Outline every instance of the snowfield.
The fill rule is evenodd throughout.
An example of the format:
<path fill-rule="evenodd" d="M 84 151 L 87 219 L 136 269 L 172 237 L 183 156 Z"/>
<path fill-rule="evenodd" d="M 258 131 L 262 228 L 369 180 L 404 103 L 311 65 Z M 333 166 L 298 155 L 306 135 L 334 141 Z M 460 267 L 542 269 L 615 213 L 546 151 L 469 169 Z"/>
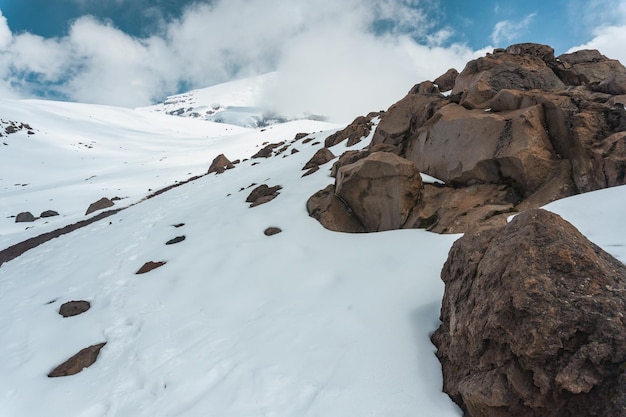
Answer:
<path fill-rule="evenodd" d="M 129 109 L 54 102 L 1 100 L 1 119 L 28 123 L 36 132 L 32 136 L 23 131 L 0 138 L 0 185 L 0 249 L 84 218 L 87 206 L 101 197 L 123 197 L 115 206 L 128 208 L 106 219 L 46 243 L 0 266 L 0 416 L 95 417 L 272 416 L 277 417 L 460 416 L 460 410 L 442 393 L 440 367 L 428 335 L 436 329 L 444 287 L 438 276 L 456 235 L 437 235 L 421 230 L 403 230 L 359 235 L 330 232 L 306 214 L 306 199 L 333 181 L 329 176 L 330 163 L 303 179 L 301 169 L 326 138 L 341 126 L 304 119 L 257 130 Z M 548 206 L 621 261 L 626 258 L 625 186 L 561 200 Z M 291 147 L 279 156 L 244 161 L 223 174 L 206 176 L 144 201 L 149 192 L 206 172 L 213 158 L 223 152 L 230 160 L 250 158 L 266 142 L 286 141 Z M 73 376 L 48 378 L 46 374 L 82 348 L 106 341 L 96 363 Z M 245 201 L 254 184 L 282 185 L 278 198 L 252 209 Z M 57 314 L 60 305 L 69 300 L 90 300 L 91 310 L 67 319 Z M 10 217 L 27 210 L 36 215 L 51 208 L 61 215 L 20 224 Z M 147 261 L 167 261 L 165 265 L 141 276 L 134 273 Z M 311 132 L 314 141 L 290 143 L 298 132 Z M 283 232 L 268 238 L 262 231 L 273 225 Z M 172 246 L 164 242 L 183 234 L 187 239 Z M 342 143 L 330 149 L 338 157 L 346 148 Z"/>

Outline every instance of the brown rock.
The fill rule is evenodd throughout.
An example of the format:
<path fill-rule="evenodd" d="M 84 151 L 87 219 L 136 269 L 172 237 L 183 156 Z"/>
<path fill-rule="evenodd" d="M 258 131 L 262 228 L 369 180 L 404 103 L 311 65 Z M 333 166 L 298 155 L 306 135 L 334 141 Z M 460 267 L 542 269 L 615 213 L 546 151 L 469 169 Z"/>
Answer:
<path fill-rule="evenodd" d="M 551 91 L 563 88 L 564 84 L 548 65 L 544 59 L 549 59 L 551 54 L 553 58 L 553 49 L 545 45 L 531 44 L 511 45 L 506 51 L 496 52 L 469 62 L 464 69 L 458 76 L 452 94 L 462 94 L 460 104 L 468 108 L 485 108 L 490 107 L 489 102 L 501 89 L 527 90 L 536 89 Z"/>
<path fill-rule="evenodd" d="M 520 184 L 523 190 L 522 194 L 531 193 L 540 187 L 545 179 L 558 165 L 557 157 L 544 127 L 544 114 L 541 105 L 510 112 L 493 113 L 480 110 L 468 110 L 456 104 L 449 104 L 441 109 L 416 135 L 407 146 L 406 158 L 414 162 L 421 171 L 440 179 L 447 183 L 470 185 L 478 182 L 501 183 L 507 178 Z"/>
<path fill-rule="evenodd" d="M 231 162 L 223 153 L 215 157 L 211 164 L 207 173 L 208 174 L 215 172 L 217 174 L 222 174 L 225 170 L 234 168 L 235 166 Z"/>
<path fill-rule="evenodd" d="M 456 79 L 459 74 L 457 70 L 452 68 L 445 73 L 435 79 L 434 82 L 438 87 L 441 92 L 446 92 L 452 90 L 454 86 Z"/>
<path fill-rule="evenodd" d="M 269 227 L 264 230 L 264 234 L 267 236 L 271 236 L 282 232 L 282 230 L 280 228 L 276 227 Z"/>
<path fill-rule="evenodd" d="M 15 221 L 16 223 L 23 222 L 33 222 L 35 221 L 35 217 L 29 212 L 21 212 L 16 216 Z"/>
<path fill-rule="evenodd" d="M 610 59 L 603 55 L 598 50 L 582 50 L 571 53 L 558 56 L 559 63 L 554 70 L 565 83 L 569 85 L 587 85 L 595 91 L 616 95 L 626 94 L 626 69 L 619 61 Z"/>
<path fill-rule="evenodd" d="M 250 207 L 254 207 L 268 202 L 272 200 L 279 195 L 279 190 L 283 188 L 279 185 L 270 187 L 266 184 L 261 184 L 252 190 L 245 201 L 251 203 Z"/>
<path fill-rule="evenodd" d="M 90 205 L 87 210 L 85 214 L 86 215 L 87 215 L 93 212 L 107 208 L 111 207 L 115 204 L 109 199 L 104 197 L 99 200 L 91 204 Z"/>
<path fill-rule="evenodd" d="M 497 417 L 522 417 L 623 416 L 626 402 L 626 382 L 623 365 L 626 361 L 626 322 L 622 313 L 626 307 L 626 267 L 589 241 L 571 225 L 556 215 L 542 210 L 532 210 L 518 215 L 507 226 L 478 233 L 467 234 L 454 244 L 442 272 L 446 288 L 441 311 L 441 327 L 431 336 L 443 369 L 444 389 L 468 416 Z"/>
<path fill-rule="evenodd" d="M 376 144 L 371 146 L 367 149 L 360 151 L 350 150 L 343 153 L 339 158 L 333 165 L 331 169 L 331 176 L 335 178 L 340 167 L 353 163 L 370 155 L 375 152 L 388 152 L 392 153 L 396 155 L 400 155 L 400 149 L 396 146 L 382 143 L 384 144 Z"/>
<path fill-rule="evenodd" d="M 90 304 L 88 301 L 81 300 L 77 301 L 69 301 L 61 305 L 58 313 L 64 317 L 69 317 L 81 314 L 89 310 L 90 308 Z"/>
<path fill-rule="evenodd" d="M 44 218 L 58 216 L 59 214 L 59 213 L 53 210 L 47 210 L 43 212 L 40 215 L 41 218 Z"/>
<path fill-rule="evenodd" d="M 352 164 L 341 167 L 338 172 L 336 183 L 336 195 L 342 199 L 363 225 L 366 231 L 380 231 L 398 229 L 402 227 L 407 219 L 411 210 L 417 202 L 422 183 L 420 173 L 412 162 L 388 152 L 376 152 Z"/>
<path fill-rule="evenodd" d="M 313 156 L 305 165 L 301 170 L 307 170 L 324 164 L 330 161 L 336 157 L 328 148 L 320 148 Z"/>
<path fill-rule="evenodd" d="M 329 185 L 324 189 L 319 191 L 309 198 L 306 205 L 309 215 L 319 221 L 326 229 L 341 232 L 358 233 L 366 231 L 357 217 L 351 211 L 335 194 L 335 189 L 334 185 Z"/>
<path fill-rule="evenodd" d="M 166 261 L 160 261 L 156 262 L 150 261 L 144 264 L 135 274 L 143 274 L 149 272 L 166 264 Z"/>
<path fill-rule="evenodd" d="M 254 159 L 263 158 L 267 158 L 271 156 L 272 156 L 273 150 L 278 147 L 284 145 L 284 142 L 278 142 L 280 143 L 276 143 L 268 144 L 252 156 L 250 157 Z"/>
<path fill-rule="evenodd" d="M 183 236 L 178 236 L 169 240 L 164 244 L 169 245 L 180 243 L 186 239 L 186 236 L 182 235 Z"/>
<path fill-rule="evenodd" d="M 81 350 L 76 354 L 50 372 L 48 375 L 49 378 L 68 376 L 76 374 L 80 372 L 84 369 L 91 366 L 97 359 L 101 349 L 107 344 L 104 342 L 99 344 L 90 346 Z"/>
<path fill-rule="evenodd" d="M 364 137 L 368 136 L 373 126 L 372 118 L 378 117 L 379 113 L 371 113 L 366 116 L 359 116 L 349 125 L 345 128 L 327 137 L 324 142 L 324 147 L 328 148 L 336 145 L 347 139 L 348 141 L 347 146 L 352 146 L 360 142 Z"/>
<path fill-rule="evenodd" d="M 319 166 L 313 166 L 313 167 L 309 169 L 304 173 L 303 173 L 301 177 L 305 177 L 310 175 L 318 171 L 319 170 Z"/>

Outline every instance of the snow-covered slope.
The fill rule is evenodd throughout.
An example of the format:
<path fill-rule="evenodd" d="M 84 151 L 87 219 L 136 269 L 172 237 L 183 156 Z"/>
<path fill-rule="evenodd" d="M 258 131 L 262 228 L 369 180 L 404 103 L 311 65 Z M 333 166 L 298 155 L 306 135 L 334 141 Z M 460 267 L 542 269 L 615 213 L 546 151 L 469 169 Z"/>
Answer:
<path fill-rule="evenodd" d="M 267 87 L 276 80 L 276 72 L 261 75 L 220 84 L 206 88 L 193 90 L 188 92 L 167 97 L 163 102 L 147 107 L 138 109 L 140 110 L 229 124 L 252 128 L 263 127 L 300 119 L 323 120 L 323 116 L 307 114 L 279 114 L 262 105 L 262 99 Z"/>
<path fill-rule="evenodd" d="M 314 174 L 301 178 L 303 166 L 336 126 L 304 119 L 256 130 L 190 119 L 106 107 L 32 101 L 1 101 L 2 118 L 30 124 L 35 134 L 23 130 L 0 139 L 8 145 L 0 145 L 0 250 L 22 239 L 83 218 L 88 204 L 103 196 L 128 197 L 115 205 L 136 204 L 111 217 L 41 245 L 0 266 L 0 417 L 34 416 L 133 417 L 186 416 L 460 416 L 460 412 L 441 391 L 441 371 L 428 335 L 437 327 L 443 285 L 438 276 L 455 236 L 436 235 L 418 229 L 354 235 L 330 232 L 306 215 L 305 203 L 309 196 L 333 181 L 328 175 L 331 162 Z M 621 209 L 626 201 L 625 186 L 564 200 L 550 205 L 617 258 L 626 260 L 626 228 Z M 204 172 L 215 155 L 223 152 L 231 159 L 248 159 L 264 142 L 288 141 L 289 149 L 277 157 L 244 161 L 223 174 L 205 176 L 142 202 L 149 189 L 156 189 Z M 84 347 L 106 341 L 95 364 L 72 377 L 47 378 L 52 369 Z M 253 183 L 283 186 L 278 198 L 252 209 L 245 201 Z M 57 313 L 60 305 L 68 300 L 89 300 L 92 309 L 75 317 L 63 318 Z M 62 216 L 17 224 L 10 216 L 29 209 L 35 214 L 44 209 L 58 210 Z M 146 261 L 167 261 L 162 267 L 142 275 L 134 274 Z M 291 142 L 297 132 L 314 132 L 312 142 Z M 269 226 L 281 227 L 282 233 L 268 237 L 262 232 Z M 172 246 L 164 242 L 183 234 L 187 239 Z M 347 148 L 341 144 L 330 149 L 337 156 Z"/>

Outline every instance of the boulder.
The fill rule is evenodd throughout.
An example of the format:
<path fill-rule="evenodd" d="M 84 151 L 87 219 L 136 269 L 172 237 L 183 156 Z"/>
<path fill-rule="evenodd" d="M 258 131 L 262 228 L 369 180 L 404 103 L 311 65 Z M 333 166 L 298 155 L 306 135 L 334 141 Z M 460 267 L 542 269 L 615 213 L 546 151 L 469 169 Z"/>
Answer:
<path fill-rule="evenodd" d="M 107 198 L 104 197 L 99 200 L 91 204 L 90 205 L 85 213 L 85 215 L 87 215 L 93 212 L 114 206 L 114 202 Z"/>
<path fill-rule="evenodd" d="M 326 229 L 341 232 L 356 233 L 365 232 L 365 229 L 358 218 L 354 214 L 335 194 L 335 187 L 331 184 L 324 189 L 317 192 L 308 199 L 306 206 L 309 215 L 319 221 Z"/>
<path fill-rule="evenodd" d="M 388 152 L 374 152 L 369 156 L 354 163 L 341 167 L 338 172 L 335 193 L 350 209 L 368 232 L 389 230 L 401 228 L 407 220 L 411 210 L 417 202 L 422 183 L 420 174 L 416 166 L 410 161 Z"/>
<path fill-rule="evenodd" d="M 372 146 L 372 144 L 366 149 L 360 151 L 352 150 L 344 152 L 334 164 L 331 169 L 331 176 L 335 178 L 340 167 L 353 163 L 370 155 L 375 152 L 388 152 L 393 153 L 398 156 L 401 152 L 400 148 L 395 146 L 382 143 L 384 144 L 376 144 Z"/>
<path fill-rule="evenodd" d="M 21 212 L 16 216 L 15 221 L 16 223 L 23 222 L 33 222 L 36 220 L 32 213 L 28 212 Z"/>
<path fill-rule="evenodd" d="M 284 146 L 284 142 L 280 142 L 278 143 L 274 143 L 265 145 L 265 146 L 256 153 L 250 157 L 253 159 L 264 158 L 268 158 L 273 155 L 272 154 L 274 149 L 280 146 Z"/>
<path fill-rule="evenodd" d="M 502 89 L 526 90 L 537 89 L 551 91 L 564 88 L 564 84 L 548 65 L 546 61 L 554 57 L 554 50 L 548 46 L 536 44 L 518 44 L 501 51 L 496 51 L 492 54 L 470 61 L 458 76 L 451 94 L 454 95 L 461 94 L 461 104 L 468 108 L 490 108 L 489 101 Z"/>
<path fill-rule="evenodd" d="M 313 156 L 305 165 L 301 170 L 308 170 L 315 167 L 318 167 L 330 161 L 336 157 L 328 148 L 320 148 Z"/>
<path fill-rule="evenodd" d="M 372 139 L 371 145 L 381 144 L 400 145 L 409 138 L 444 105 L 448 104 L 448 100 L 440 94 L 422 94 L 409 92 L 409 94 L 396 103 L 391 106 L 386 112 L 382 113 L 381 118 Z"/>
<path fill-rule="evenodd" d="M 459 74 L 457 70 L 452 68 L 445 73 L 435 79 L 434 82 L 438 87 L 440 92 L 444 92 L 451 91 L 454 87 L 456 79 Z"/>
<path fill-rule="evenodd" d="M 576 52 L 560 55 L 558 58 L 558 64 L 554 69 L 556 74 L 568 85 L 584 85 L 589 86 L 592 90 L 614 95 L 621 95 L 626 94 L 626 69 L 619 61 L 610 59 L 603 55 L 598 50 L 581 50 Z"/>
<path fill-rule="evenodd" d="M 162 266 L 166 264 L 168 262 L 164 261 L 160 261 L 156 262 L 153 261 L 149 261 L 145 263 L 144 264 L 135 274 L 143 274 L 149 272 Z"/>
<path fill-rule="evenodd" d="M 220 174 L 224 172 L 225 170 L 234 168 L 235 166 L 231 162 L 223 153 L 214 158 L 208 170 L 207 174 L 213 173 Z"/>
<path fill-rule="evenodd" d="M 185 240 L 186 238 L 186 236 L 182 235 L 171 239 L 166 242 L 165 245 L 170 245 L 179 243 Z"/>
<path fill-rule="evenodd" d="M 76 374 L 95 363 L 99 355 L 100 351 L 106 344 L 105 342 L 90 346 L 81 350 L 76 354 L 50 372 L 48 375 L 49 378 L 68 376 Z"/>
<path fill-rule="evenodd" d="M 365 116 L 359 116 L 350 124 L 345 128 L 327 137 L 324 142 L 324 147 L 328 148 L 336 145 L 348 139 L 347 146 L 352 146 L 360 142 L 363 138 L 368 136 L 373 126 L 372 119 L 379 116 L 379 113 L 372 112 Z"/>
<path fill-rule="evenodd" d="M 469 417 L 518 417 L 623 416 L 626 403 L 626 377 L 624 373 L 626 354 L 626 267 L 587 239 L 571 225 L 556 215 L 542 210 L 531 210 L 518 215 L 506 226 L 476 233 L 468 233 L 454 244 L 442 271 L 445 290 L 441 311 L 441 325 L 432 337 L 443 371 L 444 389 Z"/>
<path fill-rule="evenodd" d="M 64 317 L 69 317 L 81 314 L 89 310 L 90 308 L 90 302 L 83 300 L 76 301 L 69 301 L 61 305 L 58 313 Z"/>
<path fill-rule="evenodd" d="M 271 236 L 282 232 L 282 230 L 280 228 L 276 227 L 269 227 L 264 230 L 264 234 L 267 236 Z"/>
<path fill-rule="evenodd" d="M 279 185 L 270 187 L 266 184 L 261 184 L 253 189 L 246 199 L 246 203 L 247 202 L 251 203 L 250 207 L 254 207 L 268 202 L 272 200 L 279 195 L 279 190 L 283 188 Z"/>
<path fill-rule="evenodd" d="M 58 216 L 59 214 L 59 213 L 53 210 L 47 210 L 43 212 L 40 215 L 41 218 L 44 218 Z"/>
<path fill-rule="evenodd" d="M 415 163 L 419 170 L 447 182 L 462 185 L 470 185 L 474 183 L 499 183 L 510 181 L 518 183 L 522 190 L 522 195 L 530 194 L 541 186 L 544 180 L 559 163 L 545 128 L 544 112 L 540 105 L 513 111 L 496 113 L 480 110 L 468 110 L 459 105 L 449 104 L 439 110 L 435 116 L 421 129 L 417 133 L 407 146 L 405 157 Z"/>

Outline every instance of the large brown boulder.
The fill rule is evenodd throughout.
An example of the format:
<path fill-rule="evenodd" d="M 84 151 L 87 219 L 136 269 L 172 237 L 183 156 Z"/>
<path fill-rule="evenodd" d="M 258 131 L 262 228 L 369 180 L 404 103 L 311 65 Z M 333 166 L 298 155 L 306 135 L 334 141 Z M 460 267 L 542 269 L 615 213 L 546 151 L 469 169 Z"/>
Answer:
<path fill-rule="evenodd" d="M 320 148 L 313 156 L 304 166 L 301 170 L 306 170 L 317 167 L 326 163 L 330 161 L 336 157 L 328 148 Z"/>
<path fill-rule="evenodd" d="M 518 215 L 506 226 L 477 233 L 466 234 L 453 245 L 442 273 L 445 289 L 441 312 L 441 326 L 432 336 L 443 371 L 445 392 L 471 417 L 541 417 L 624 416 L 626 403 L 626 376 L 623 371 L 626 360 L 626 267 L 587 239 L 571 225 L 556 215 L 542 210 L 532 210 Z"/>
<path fill-rule="evenodd" d="M 594 90 L 605 93 L 615 95 L 626 94 L 626 69 L 619 61 L 608 58 L 596 50 L 582 50 L 571 53 L 558 56 L 558 64 L 554 69 L 556 74 L 568 85 L 587 85 Z"/>
<path fill-rule="evenodd" d="M 371 144 L 373 145 L 385 143 L 385 144 L 396 145 L 400 144 L 409 138 L 429 119 L 444 105 L 448 103 L 447 99 L 438 93 L 434 94 L 415 93 L 411 92 L 409 94 L 396 103 L 391 106 L 386 112 L 382 113 L 380 121 L 373 136 Z"/>
<path fill-rule="evenodd" d="M 447 182 L 470 185 L 477 182 L 500 183 L 507 179 L 517 182 L 523 190 L 523 194 L 528 194 L 539 188 L 547 175 L 557 166 L 558 161 L 545 128 L 544 114 L 541 105 L 514 111 L 495 113 L 479 110 L 468 110 L 459 105 L 449 104 L 441 109 L 415 136 L 408 144 L 405 157 L 414 162 L 421 171 Z"/>
<path fill-rule="evenodd" d="M 221 174 L 227 170 L 227 169 L 231 169 L 235 167 L 231 161 L 223 154 L 221 154 L 214 158 L 208 170 L 207 175 L 214 172 L 217 174 Z"/>
<path fill-rule="evenodd" d="M 114 206 L 114 202 L 109 199 L 105 197 L 104 197 L 89 205 L 88 209 L 86 210 L 85 215 L 87 215 L 93 212 Z"/>
<path fill-rule="evenodd" d="M 435 79 L 434 82 L 438 87 L 441 92 L 446 92 L 452 90 L 454 87 L 456 79 L 459 73 L 456 69 L 452 68 L 445 73 Z"/>
<path fill-rule="evenodd" d="M 347 139 L 347 146 L 352 146 L 360 142 L 361 140 L 369 135 L 373 126 L 373 121 L 371 120 L 380 115 L 376 112 L 372 112 L 365 116 L 359 116 L 350 124 L 345 128 L 327 137 L 324 142 L 324 146 L 328 148 L 336 145 Z"/>
<path fill-rule="evenodd" d="M 306 205 L 309 215 L 319 221 L 326 229 L 341 232 L 356 233 L 365 232 L 365 229 L 360 221 L 348 207 L 336 196 L 334 185 L 328 185 L 325 189 L 318 191 L 309 198 Z"/>
<path fill-rule="evenodd" d="M 500 90 L 505 88 L 519 90 L 540 89 L 546 91 L 551 91 L 563 88 L 564 84 L 548 65 L 547 61 L 554 60 L 554 50 L 548 46 L 536 44 L 520 44 L 511 46 L 505 50 L 497 50 L 493 53 L 469 62 L 456 79 L 455 85 L 452 91 L 453 95 L 461 95 L 461 104 L 469 108 L 489 108 L 489 102 Z"/>
<path fill-rule="evenodd" d="M 411 210 L 417 202 L 422 183 L 420 174 L 416 166 L 410 161 L 388 152 L 376 152 L 363 159 L 339 169 L 336 182 L 336 193 L 348 206 L 368 232 L 389 230 L 402 228 L 407 219 Z"/>

